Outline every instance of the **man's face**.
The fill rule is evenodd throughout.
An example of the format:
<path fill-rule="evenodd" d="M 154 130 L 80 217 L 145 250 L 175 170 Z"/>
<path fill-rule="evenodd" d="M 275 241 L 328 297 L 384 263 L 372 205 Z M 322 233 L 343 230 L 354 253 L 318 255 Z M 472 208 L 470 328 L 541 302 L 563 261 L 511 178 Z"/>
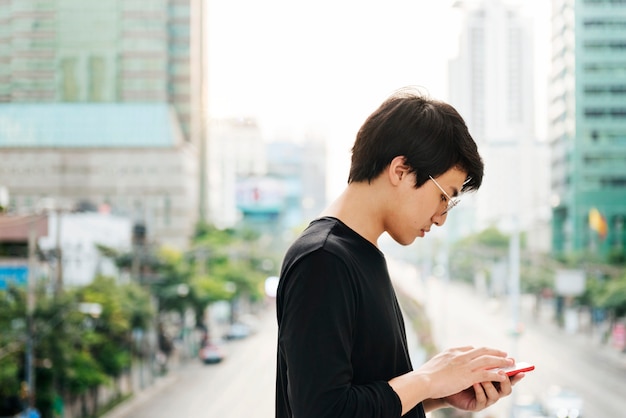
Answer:
<path fill-rule="evenodd" d="M 393 206 L 393 214 L 387 222 L 386 231 L 399 243 L 403 245 L 409 245 L 418 237 L 424 237 L 430 230 L 433 225 L 441 226 L 445 223 L 451 207 L 450 201 L 458 196 L 467 177 L 467 173 L 457 168 L 452 168 L 440 176 L 431 178 L 419 188 L 415 189 L 415 174 L 411 173 L 403 177 L 397 192 L 397 202 L 390 202 Z"/>

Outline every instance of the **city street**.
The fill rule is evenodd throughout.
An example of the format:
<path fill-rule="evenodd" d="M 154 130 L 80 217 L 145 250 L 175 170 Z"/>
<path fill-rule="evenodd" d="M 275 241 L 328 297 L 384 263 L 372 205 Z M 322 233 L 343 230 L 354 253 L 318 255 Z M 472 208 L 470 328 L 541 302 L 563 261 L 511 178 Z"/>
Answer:
<path fill-rule="evenodd" d="M 227 358 L 219 364 L 204 365 L 199 360 L 189 362 L 166 378 L 167 382 L 156 388 L 147 396 L 140 396 L 108 414 L 104 418 L 160 418 L 171 417 L 190 418 L 194 417 L 213 418 L 274 417 L 274 402 L 276 343 L 276 323 L 274 310 L 272 306 L 260 313 L 257 332 L 245 339 L 226 342 L 223 347 L 227 354 Z"/>
<path fill-rule="evenodd" d="M 616 367 L 617 362 L 610 363 L 586 337 L 568 334 L 547 322 L 537 322 L 525 317 L 526 330 L 514 343 L 508 332 L 510 328 L 510 309 L 506 303 L 491 301 L 478 296 L 466 286 L 434 280 L 420 282 L 411 266 L 391 269 L 398 289 L 412 294 L 425 303 L 439 348 L 463 345 L 492 346 L 504 349 L 519 360 L 532 362 L 537 366 L 515 389 L 515 395 L 475 416 L 494 418 L 508 418 L 511 403 L 522 395 L 543 396 L 549 387 L 555 384 L 571 388 L 584 398 L 585 408 L 583 417 L 610 418 L 621 416 L 626 408 L 626 367 Z M 190 362 L 167 378 L 171 381 L 152 390 L 151 394 L 138 397 L 108 414 L 106 418 L 204 417 L 208 418 L 273 417 L 276 333 L 274 308 L 268 308 L 261 314 L 257 333 L 245 339 L 223 344 L 229 356 L 224 362 L 214 365 L 204 365 L 199 362 Z M 530 310 L 525 300 L 524 312 Z"/>

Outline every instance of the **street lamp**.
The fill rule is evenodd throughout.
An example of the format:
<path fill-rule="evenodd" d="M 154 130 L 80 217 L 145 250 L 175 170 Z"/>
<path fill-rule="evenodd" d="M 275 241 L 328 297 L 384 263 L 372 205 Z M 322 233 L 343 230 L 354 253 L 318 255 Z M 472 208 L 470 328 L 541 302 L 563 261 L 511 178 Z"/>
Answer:
<path fill-rule="evenodd" d="M 35 277 L 34 273 L 35 267 L 35 256 L 36 238 L 35 223 L 38 218 L 36 216 L 31 222 L 29 226 L 28 245 L 28 271 L 27 294 L 26 319 L 27 330 L 26 337 L 25 373 L 26 393 L 28 404 L 28 412 L 34 408 L 34 372 L 33 365 L 34 343 L 34 318 L 33 318 L 35 307 Z"/>

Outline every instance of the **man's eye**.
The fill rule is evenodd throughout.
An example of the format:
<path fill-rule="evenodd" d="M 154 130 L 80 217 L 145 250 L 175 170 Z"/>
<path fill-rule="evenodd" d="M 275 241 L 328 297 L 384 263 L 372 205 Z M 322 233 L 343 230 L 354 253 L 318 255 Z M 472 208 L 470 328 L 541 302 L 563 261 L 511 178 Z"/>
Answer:
<path fill-rule="evenodd" d="M 447 197 L 445 195 L 441 195 L 441 201 L 445 202 L 447 201 Z"/>

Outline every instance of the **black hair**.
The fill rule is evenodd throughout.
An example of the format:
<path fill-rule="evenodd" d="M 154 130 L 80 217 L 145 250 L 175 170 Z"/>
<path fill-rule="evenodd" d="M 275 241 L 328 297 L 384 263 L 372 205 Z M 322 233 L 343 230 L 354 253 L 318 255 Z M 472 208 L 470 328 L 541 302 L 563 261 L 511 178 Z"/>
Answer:
<path fill-rule="evenodd" d="M 432 99 L 412 88 L 405 88 L 395 92 L 374 111 L 361 126 L 352 149 L 352 157 L 348 183 L 365 181 L 370 182 L 381 174 L 396 156 L 403 156 L 411 171 L 415 173 L 417 187 L 423 185 L 431 176 L 436 177 L 455 167 L 467 172 L 467 179 L 463 186 L 462 191 L 478 190 L 482 182 L 484 166 L 476 145 L 463 119 L 454 107 L 444 102 Z"/>

